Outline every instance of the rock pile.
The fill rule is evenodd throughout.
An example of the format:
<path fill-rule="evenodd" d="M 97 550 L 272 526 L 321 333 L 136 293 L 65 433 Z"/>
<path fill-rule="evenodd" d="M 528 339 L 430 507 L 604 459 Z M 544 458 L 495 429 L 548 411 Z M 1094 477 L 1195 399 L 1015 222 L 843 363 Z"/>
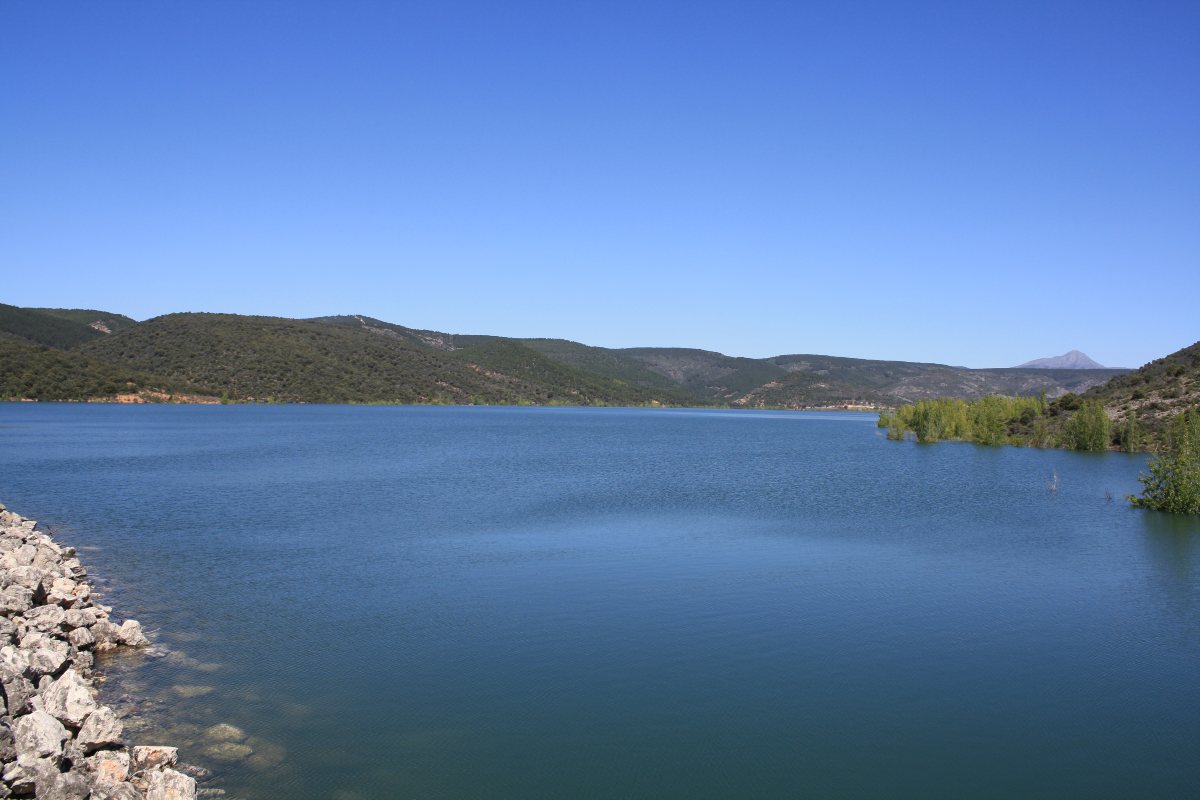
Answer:
<path fill-rule="evenodd" d="M 71 547 L 63 547 L 36 529 L 36 524 L 0 506 L 0 797 L 41 797 L 47 800 L 191 800 L 197 796 L 194 779 L 176 770 L 177 750 L 171 747 L 127 747 L 123 739 L 123 723 L 111 708 L 97 703 L 92 654 L 125 646 L 136 647 L 148 644 L 137 621 L 129 620 L 119 625 L 110 619 L 111 608 L 93 601 L 86 571 Z"/>

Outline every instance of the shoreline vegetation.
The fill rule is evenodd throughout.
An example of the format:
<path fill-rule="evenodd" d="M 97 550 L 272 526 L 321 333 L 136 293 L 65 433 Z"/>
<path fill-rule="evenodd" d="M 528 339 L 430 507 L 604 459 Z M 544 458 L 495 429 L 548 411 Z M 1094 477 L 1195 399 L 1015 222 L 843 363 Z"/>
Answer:
<path fill-rule="evenodd" d="M 922 443 L 955 440 L 987 445 L 1006 445 L 1069 449 L 1090 452 L 1118 451 L 1156 454 L 1139 479 L 1143 485 L 1142 497 L 1130 496 L 1128 501 L 1139 507 L 1175 513 L 1200 514 L 1200 341 L 1078 395 L 1069 393 L 1050 401 L 1044 392 L 1037 397 L 991 395 L 968 401 L 947 397 L 917 401 L 880 414 L 877 425 L 888 430 L 889 440 L 913 438 Z"/>
<path fill-rule="evenodd" d="M 951 398 L 923 401 L 880 413 L 877 423 L 891 440 L 914 439 L 918 442 L 960 441 L 992 446 L 1001 445 L 1066 449 L 1087 452 L 1121 451 L 1131 453 L 1144 452 L 1156 454 L 1139 480 L 1144 486 L 1142 496 L 1127 497 L 1133 506 L 1172 513 L 1200 514 L 1200 409 L 1186 408 L 1153 427 L 1131 414 L 1115 423 L 1100 400 L 1082 400 L 1071 395 L 1050 403 L 1043 395 L 1035 398 L 988 396 L 970 402 Z"/>
<path fill-rule="evenodd" d="M 96 655 L 124 647 L 146 647 L 149 643 L 136 620 L 126 620 L 119 626 L 110 616 L 112 609 L 97 602 L 74 548 L 62 546 L 39 530 L 36 522 L 11 512 L 0 502 L 0 685 L 3 715 L 0 719 L 1 796 L 52 798 L 56 800 L 192 800 L 197 797 L 196 781 L 179 762 L 175 746 L 127 746 L 121 714 L 95 699 L 104 676 L 95 671 Z"/>

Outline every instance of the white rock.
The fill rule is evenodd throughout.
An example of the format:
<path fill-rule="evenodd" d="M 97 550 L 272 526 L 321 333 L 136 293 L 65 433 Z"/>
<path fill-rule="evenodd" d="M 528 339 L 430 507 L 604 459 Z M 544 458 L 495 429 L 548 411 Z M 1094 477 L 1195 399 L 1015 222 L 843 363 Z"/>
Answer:
<path fill-rule="evenodd" d="M 95 644 L 95 637 L 88 628 L 80 627 L 70 631 L 67 637 L 70 644 L 81 650 L 86 649 Z"/>
<path fill-rule="evenodd" d="M 31 713 L 19 718 L 13 726 L 18 758 L 56 758 L 61 755 L 64 741 L 71 735 L 58 719 L 43 711 L 36 710 Z"/>
<path fill-rule="evenodd" d="M 101 706 L 87 716 L 75 740 L 83 747 L 85 753 L 91 753 L 98 749 L 120 745 L 123 740 L 123 724 L 112 709 L 106 706 Z"/>
<path fill-rule="evenodd" d="M 91 688 L 73 668 L 68 668 L 61 677 L 51 683 L 34 702 L 35 707 L 54 716 L 66 724 L 76 728 L 82 725 L 87 717 L 98 708 L 92 693 Z"/>
<path fill-rule="evenodd" d="M 78 599 L 75 593 L 77 588 L 76 582 L 70 578 L 62 577 L 57 577 L 52 582 L 47 593 L 47 603 L 63 606 L 69 606 L 74 604 Z"/>
<path fill-rule="evenodd" d="M 194 779 L 172 769 L 165 769 L 149 773 L 147 783 L 146 800 L 194 800 L 196 796 L 196 784 Z"/>
<path fill-rule="evenodd" d="M 172 766 L 177 763 L 178 753 L 178 748 L 163 746 L 136 746 L 130 749 L 131 761 L 131 772 L 138 772 L 149 769 Z"/>
<path fill-rule="evenodd" d="M 69 656 L 69 648 L 68 643 L 47 637 L 47 641 L 41 643 L 29 652 L 30 672 L 39 675 L 51 675 L 59 672 Z"/>
<path fill-rule="evenodd" d="M 140 623 L 136 620 L 126 620 L 120 627 L 118 637 L 121 642 L 129 646 L 141 646 L 148 645 L 149 642 L 144 635 Z"/>
<path fill-rule="evenodd" d="M 0 647 L 0 671 L 6 676 L 24 676 L 28 671 L 30 666 L 28 653 L 23 649 L 11 644 Z"/>
<path fill-rule="evenodd" d="M 121 750 L 103 750 L 86 759 L 87 767 L 94 777 L 94 782 L 100 784 L 119 783 L 128 780 L 130 773 L 130 758 L 129 753 Z"/>
<path fill-rule="evenodd" d="M 90 608 L 73 608 L 66 611 L 65 618 L 65 623 L 67 627 L 74 628 L 89 627 L 97 623 L 97 616 L 95 610 Z"/>

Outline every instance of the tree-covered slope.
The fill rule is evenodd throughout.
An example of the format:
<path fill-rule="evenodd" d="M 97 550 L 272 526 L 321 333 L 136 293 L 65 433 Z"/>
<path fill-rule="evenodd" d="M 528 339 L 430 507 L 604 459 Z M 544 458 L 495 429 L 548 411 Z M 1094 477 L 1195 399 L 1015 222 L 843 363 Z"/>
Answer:
<path fill-rule="evenodd" d="M 0 339 L 0 400 L 38 400 L 42 401 L 110 399 L 120 394 L 138 394 L 146 392 L 203 391 L 163 379 L 149 376 L 136 370 L 102 362 L 78 352 L 69 352 L 14 339 Z"/>
<path fill-rule="evenodd" d="M 641 359 L 624 350 L 591 346 L 568 340 L 539 338 L 535 339 L 521 339 L 522 343 L 554 360 L 587 372 L 638 386 L 685 394 L 694 401 L 702 399 L 687 392 L 682 383 L 673 379 L 668 375 L 651 368 Z"/>
<path fill-rule="evenodd" d="M 69 349 L 105 335 L 81 322 L 44 313 L 35 310 L 0 304 L 0 332 L 9 334 L 11 337 L 42 345 L 63 349 Z"/>
<path fill-rule="evenodd" d="M 669 379 L 688 392 L 712 402 L 732 402 L 752 390 L 786 375 L 786 371 L 768 360 L 729 356 L 716 352 L 685 348 L 625 348 L 617 352 L 645 368 Z"/>
<path fill-rule="evenodd" d="M 1052 397 L 1070 392 L 1079 392 L 1108 380 L 1123 370 L 975 369 L 927 363 L 874 360 L 815 355 L 786 355 L 769 360 L 786 371 L 786 375 L 751 391 L 736 401 L 739 405 L 797 407 L 834 405 L 851 403 L 889 406 L 939 397 L 976 398 L 991 394 L 1033 396 L 1043 392 Z"/>
<path fill-rule="evenodd" d="M 481 338 L 479 337 L 464 337 L 433 331 L 408 328 L 404 326 L 360 315 L 339 315 L 313 318 L 310 321 L 346 329 L 367 332 L 417 347 L 443 351 L 450 351 L 469 345 L 455 340 Z"/>
<path fill-rule="evenodd" d="M 404 329 L 385 332 L 377 324 L 351 324 L 345 317 L 336 322 L 213 314 L 176 314 L 157 318 L 88 344 L 82 351 L 98 359 L 162 375 L 184 382 L 218 387 L 236 399 L 289 402 L 512 403 L 642 403 L 657 399 L 647 392 L 566 368 L 516 343 L 491 344 L 449 352 L 413 340 Z"/>
<path fill-rule="evenodd" d="M 1118 376 L 1082 394 L 1082 400 L 1101 402 L 1116 427 L 1127 426 L 1132 420 L 1135 427 L 1143 431 L 1154 441 L 1162 440 L 1172 420 L 1187 409 L 1200 409 L 1200 341 L 1130 372 Z"/>
<path fill-rule="evenodd" d="M 138 324 L 136 320 L 124 315 L 100 310 L 86 309 L 30 308 L 26 310 L 49 316 L 67 320 L 85 325 L 102 334 L 106 332 L 115 332 Z"/>
<path fill-rule="evenodd" d="M 491 379 L 513 387 L 528 401 L 543 404 L 617 404 L 638 405 L 650 403 L 683 404 L 693 400 L 677 391 L 647 388 L 578 368 L 552 359 L 523 343 L 514 340 L 496 339 L 453 351 L 451 358 L 466 364 Z"/>

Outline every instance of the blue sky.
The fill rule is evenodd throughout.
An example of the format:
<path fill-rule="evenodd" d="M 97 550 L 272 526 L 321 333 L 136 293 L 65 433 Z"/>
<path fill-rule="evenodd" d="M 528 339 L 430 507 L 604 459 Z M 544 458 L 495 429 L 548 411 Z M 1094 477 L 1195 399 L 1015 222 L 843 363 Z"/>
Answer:
<path fill-rule="evenodd" d="M 563 337 L 605 346 L 690 346 L 752 356 L 802 352 L 1000 367 L 1078 347 L 1108 365 L 1135 366 L 1200 340 L 1200 4 L 1137 2 L 569 3 L 207 2 L 3 3 L 0 15 L 0 303 L 106 308 L 140 318 L 189 309 L 301 317 L 350 312 L 451 332 Z"/>

